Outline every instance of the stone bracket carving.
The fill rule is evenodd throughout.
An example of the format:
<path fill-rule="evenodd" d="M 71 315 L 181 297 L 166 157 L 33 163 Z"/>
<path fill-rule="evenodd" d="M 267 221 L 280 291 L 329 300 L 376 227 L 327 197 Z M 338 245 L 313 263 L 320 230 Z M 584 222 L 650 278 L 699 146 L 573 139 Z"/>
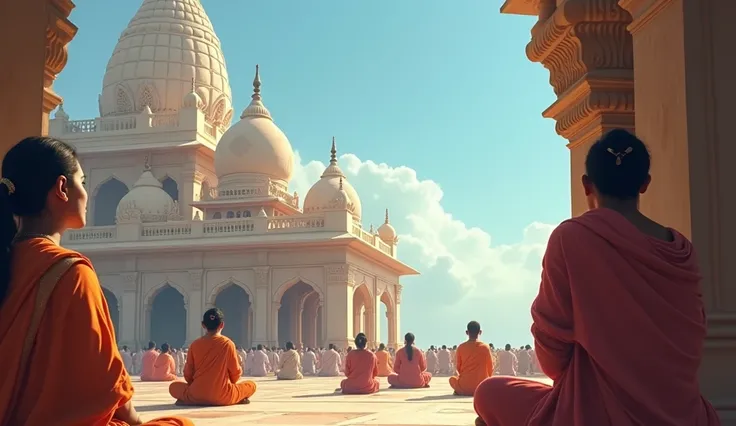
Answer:
<path fill-rule="evenodd" d="M 403 287 L 401 284 L 397 284 L 395 285 L 396 295 L 396 304 L 400 304 L 401 302 L 401 298 Z"/>
<path fill-rule="evenodd" d="M 121 274 L 123 285 L 123 290 L 128 291 L 137 291 L 137 285 L 139 273 L 137 272 L 127 272 Z"/>
<path fill-rule="evenodd" d="M 198 291 L 196 290 L 201 290 L 203 285 L 202 281 L 204 274 L 204 270 L 188 270 L 189 278 L 189 282 L 191 290 Z"/>
<path fill-rule="evenodd" d="M 255 273 L 256 283 L 256 287 L 268 287 L 270 284 L 269 277 L 270 267 L 266 266 L 261 266 L 253 268 Z"/>
<path fill-rule="evenodd" d="M 68 59 L 67 45 L 73 39 L 77 32 L 77 27 L 70 22 L 68 18 L 74 6 L 72 0 L 50 0 L 47 5 L 48 21 L 46 31 L 46 46 L 44 76 L 44 93 L 43 106 L 44 112 L 48 113 L 59 105 L 63 99 L 55 94 L 51 88 L 56 76 L 62 71 L 66 64 Z"/>
<path fill-rule="evenodd" d="M 325 271 L 326 277 L 325 281 L 330 284 L 346 284 L 350 286 L 355 286 L 355 268 L 348 264 L 342 264 L 338 265 L 332 265 L 326 266 Z"/>

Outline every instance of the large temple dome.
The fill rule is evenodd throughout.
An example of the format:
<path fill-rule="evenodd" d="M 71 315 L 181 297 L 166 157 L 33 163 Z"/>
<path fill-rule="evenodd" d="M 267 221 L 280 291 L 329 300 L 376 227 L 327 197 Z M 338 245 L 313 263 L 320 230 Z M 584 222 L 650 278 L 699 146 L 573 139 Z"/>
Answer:
<path fill-rule="evenodd" d="M 106 116 L 141 112 L 145 106 L 149 106 L 153 113 L 177 112 L 181 107 L 184 96 L 191 91 L 193 81 L 202 102 L 201 106 L 209 123 L 224 128 L 228 127 L 232 119 L 232 98 L 224 56 L 218 39 L 211 23 L 199 0 L 145 0 L 121 35 L 108 64 L 99 101 L 100 115 Z"/>
<path fill-rule="evenodd" d="M 273 121 L 269 111 L 262 102 L 260 92 L 261 81 L 257 65 L 254 83 L 254 92 L 251 102 L 241 115 L 241 119 L 226 131 L 220 139 L 215 154 L 215 170 L 220 181 L 220 187 L 242 184 L 254 178 L 267 178 L 279 183 L 285 190 L 292 175 L 293 170 L 294 156 L 293 150 L 287 137 Z"/>

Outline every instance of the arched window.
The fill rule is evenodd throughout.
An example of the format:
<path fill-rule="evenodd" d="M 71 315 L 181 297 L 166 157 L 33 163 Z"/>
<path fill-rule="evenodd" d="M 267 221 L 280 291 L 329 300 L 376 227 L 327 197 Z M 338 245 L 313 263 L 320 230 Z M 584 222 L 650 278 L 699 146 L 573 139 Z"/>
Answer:
<path fill-rule="evenodd" d="M 226 217 L 229 219 L 231 219 L 235 217 L 235 215 L 233 211 L 228 211 Z"/>
<path fill-rule="evenodd" d="M 248 218 L 252 216 L 250 211 L 248 210 L 247 210 L 243 212 L 243 216 L 246 218 Z"/>
<path fill-rule="evenodd" d="M 220 212 L 216 212 L 215 214 L 214 212 L 213 219 L 221 219 L 222 217 L 221 213 Z"/>
<path fill-rule="evenodd" d="M 241 212 L 239 211 L 237 212 L 236 213 L 236 218 L 241 218 Z"/>
<path fill-rule="evenodd" d="M 96 226 L 108 226 L 116 224 L 116 213 L 119 202 L 128 192 L 128 187 L 123 183 L 115 178 L 114 177 L 102 184 L 97 191 L 94 201 L 94 217 L 93 224 Z"/>
<path fill-rule="evenodd" d="M 161 181 L 163 186 L 164 191 L 175 201 L 179 201 L 179 191 L 177 182 L 171 178 L 167 176 Z"/>

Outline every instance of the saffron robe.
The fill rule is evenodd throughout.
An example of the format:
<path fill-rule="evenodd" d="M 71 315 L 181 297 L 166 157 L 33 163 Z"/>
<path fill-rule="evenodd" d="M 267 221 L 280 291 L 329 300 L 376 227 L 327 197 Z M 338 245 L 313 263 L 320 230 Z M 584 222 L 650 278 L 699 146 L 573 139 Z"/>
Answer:
<path fill-rule="evenodd" d="M 487 378 L 492 376 L 494 368 L 492 354 L 489 346 L 481 341 L 477 340 L 469 340 L 459 345 L 457 352 L 457 366 L 458 376 L 450 377 L 449 382 L 455 393 L 466 396 L 472 396 L 480 383 Z"/>
<path fill-rule="evenodd" d="M 341 359 L 340 355 L 335 349 L 330 349 L 325 351 L 322 357 L 320 370 L 319 372 L 319 376 L 328 376 L 332 377 L 340 375 L 340 371 Z"/>
<path fill-rule="evenodd" d="M 379 382 L 377 378 L 378 372 L 376 355 L 372 352 L 364 349 L 354 349 L 347 354 L 345 364 L 345 375 L 347 378 L 342 380 L 340 386 L 343 394 L 368 394 L 377 392 L 379 389 Z"/>
<path fill-rule="evenodd" d="M 518 366 L 517 370 L 517 374 L 521 376 L 526 376 L 531 374 L 531 356 L 529 351 L 525 350 L 520 350 L 517 354 Z"/>
<path fill-rule="evenodd" d="M 378 350 L 376 354 L 378 369 L 378 377 L 387 377 L 394 373 L 394 367 L 391 359 L 391 355 L 385 350 Z"/>
<path fill-rule="evenodd" d="M 171 396 L 186 405 L 206 405 L 221 406 L 238 404 L 251 397 L 256 392 L 256 384 L 252 381 L 239 381 L 242 373 L 239 363 L 234 343 L 228 338 L 220 334 L 203 336 L 194 341 L 189 348 L 187 359 L 184 369 L 184 377 L 186 382 L 177 381 L 170 384 L 169 389 Z"/>
<path fill-rule="evenodd" d="M 154 371 L 149 381 L 172 381 L 177 379 L 175 361 L 172 355 L 168 353 L 160 353 L 154 364 Z"/>
<path fill-rule="evenodd" d="M 252 363 L 251 368 L 251 375 L 255 377 L 265 377 L 268 373 L 271 367 L 270 362 L 266 353 L 261 350 L 256 350 L 253 355 Z"/>
<path fill-rule="evenodd" d="M 0 414 L 1 426 L 20 425 L 106 425 L 125 426 L 124 422 L 113 418 L 117 409 L 125 405 L 133 397 L 134 389 L 117 347 L 113 324 L 99 281 L 90 261 L 79 253 L 60 247 L 46 239 L 36 238 L 14 244 L 12 251 L 11 278 L 9 290 L 0 310 L 0 354 L 3 372 L 0 376 L 0 413 L 11 413 L 4 422 Z M 44 273 L 56 262 L 67 257 L 82 258 L 81 262 L 73 266 L 61 278 L 52 292 L 38 328 L 35 345 L 29 354 L 28 371 L 20 375 L 21 353 L 34 309 L 39 282 Z M 185 418 L 173 417 L 144 423 L 153 426 L 186 426 L 194 424 Z M 83 372 L 70 382 L 68 372 Z M 18 395 L 13 407 L 8 407 L 15 391 Z"/>
<path fill-rule="evenodd" d="M 397 388 L 419 388 L 428 387 L 433 374 L 426 371 L 427 369 L 425 356 L 421 350 L 412 346 L 412 359 L 409 361 L 406 346 L 396 353 L 396 357 L 394 365 L 394 373 L 388 376 L 388 381 L 391 386 Z"/>
<path fill-rule="evenodd" d="M 141 372 L 140 377 L 142 381 L 148 381 L 152 380 L 154 369 L 155 362 L 159 354 L 154 348 L 149 350 L 145 351 L 141 359 Z"/>
<path fill-rule="evenodd" d="M 518 358 L 512 351 L 503 350 L 498 353 L 499 375 L 516 376 L 517 374 L 518 362 Z"/>
<path fill-rule="evenodd" d="M 437 355 L 435 351 L 430 349 L 426 352 L 427 370 L 429 372 L 433 374 L 437 372 L 438 368 L 438 364 Z"/>
<path fill-rule="evenodd" d="M 453 373 L 452 358 L 451 353 L 449 349 L 440 349 L 438 352 L 439 373 L 445 375 Z"/>
<path fill-rule="evenodd" d="M 283 380 L 296 380 L 304 378 L 301 372 L 301 363 L 299 354 L 295 349 L 284 351 L 280 358 L 279 369 L 277 374 L 277 378 Z"/>
<path fill-rule="evenodd" d="M 543 273 L 539 293 L 532 306 L 534 346 L 541 368 L 555 382 L 553 387 L 507 377 L 490 378 L 481 384 L 475 394 L 475 409 L 487 425 L 570 426 L 631 426 L 636 425 L 715 426 L 720 424 L 715 411 L 701 395 L 697 376 L 706 332 L 704 308 L 701 296 L 699 269 L 693 246 L 684 236 L 673 230 L 674 241 L 668 242 L 647 236 L 616 211 L 606 209 L 597 209 L 561 224 L 551 235 L 543 262 Z"/>

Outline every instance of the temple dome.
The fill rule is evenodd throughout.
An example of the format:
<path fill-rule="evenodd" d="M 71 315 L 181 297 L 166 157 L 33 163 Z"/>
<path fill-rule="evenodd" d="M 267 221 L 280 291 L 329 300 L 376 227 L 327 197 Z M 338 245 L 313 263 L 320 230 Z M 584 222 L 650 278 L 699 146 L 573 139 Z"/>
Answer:
<path fill-rule="evenodd" d="M 164 222 L 170 219 L 174 219 L 178 214 L 178 206 L 171 197 L 164 189 L 160 181 L 155 177 L 147 165 L 146 169 L 136 182 L 131 190 L 119 202 L 116 213 L 116 218 L 118 223 L 125 222 Z"/>
<path fill-rule="evenodd" d="M 303 211 L 306 213 L 316 212 L 327 209 L 334 205 L 335 201 L 341 198 L 343 192 L 347 195 L 349 204 L 352 212 L 356 219 L 360 220 L 362 209 L 361 202 L 357 192 L 347 180 L 344 174 L 337 164 L 336 149 L 335 141 L 333 137 L 331 152 L 331 158 L 330 163 L 322 175 L 320 180 L 313 185 L 308 192 L 304 200 Z"/>
<path fill-rule="evenodd" d="M 377 233 L 380 238 L 385 242 L 389 244 L 393 244 L 397 239 L 397 234 L 395 228 L 390 224 L 389 219 L 389 214 L 388 209 L 386 209 L 385 218 L 385 222 L 377 229 Z"/>
<path fill-rule="evenodd" d="M 185 95 L 191 91 L 193 78 L 208 123 L 224 128 L 228 127 L 232 119 L 232 98 L 224 57 L 217 37 L 210 21 L 199 0 L 144 0 L 138 11 L 121 35 L 107 66 L 99 101 L 100 115 L 105 116 L 140 113 L 147 104 L 154 113 L 174 113 L 180 110 Z"/>
<path fill-rule="evenodd" d="M 260 92 L 261 84 L 258 65 L 254 82 L 254 92 L 251 102 L 241 115 L 241 119 L 227 130 L 222 136 L 217 147 L 214 160 L 216 173 L 221 182 L 221 186 L 239 182 L 241 175 L 245 181 L 254 176 L 266 177 L 281 184 L 285 187 L 291 178 L 293 170 L 294 156 L 293 150 L 287 137 L 273 121 L 269 111 L 262 103 Z"/>

